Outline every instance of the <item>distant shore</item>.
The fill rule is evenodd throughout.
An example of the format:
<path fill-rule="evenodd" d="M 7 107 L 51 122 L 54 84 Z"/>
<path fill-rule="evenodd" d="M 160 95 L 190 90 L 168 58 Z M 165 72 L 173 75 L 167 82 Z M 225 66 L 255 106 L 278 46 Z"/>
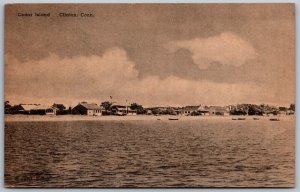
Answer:
<path fill-rule="evenodd" d="M 137 120 L 135 121 L 142 120 L 152 120 L 159 121 L 157 120 L 166 121 L 170 119 L 168 118 L 174 118 L 180 120 L 230 120 L 238 118 L 247 118 L 244 120 L 253 120 L 253 118 L 257 118 L 260 120 L 268 120 L 271 118 L 278 118 L 281 120 L 293 120 L 296 118 L 292 115 L 288 116 L 186 116 L 180 115 L 176 116 L 168 115 L 162 115 L 158 116 L 148 115 L 125 116 L 96 116 L 74 115 L 61 115 L 57 116 L 47 115 L 5 115 L 4 119 L 6 123 L 7 122 L 38 121 L 116 121 Z"/>

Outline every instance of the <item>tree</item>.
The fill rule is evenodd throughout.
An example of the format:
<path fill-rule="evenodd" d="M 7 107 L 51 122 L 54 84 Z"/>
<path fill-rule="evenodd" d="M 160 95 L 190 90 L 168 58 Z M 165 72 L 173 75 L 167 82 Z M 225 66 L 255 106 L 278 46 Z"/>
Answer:
<path fill-rule="evenodd" d="M 288 109 L 285 107 L 281 107 L 280 105 L 279 110 L 280 111 L 286 111 Z"/>
<path fill-rule="evenodd" d="M 130 109 L 138 111 L 137 112 L 137 114 L 143 114 L 144 112 L 144 108 L 142 107 L 143 106 L 136 103 L 132 103 L 130 107 Z"/>
<path fill-rule="evenodd" d="M 174 109 L 172 107 L 168 107 L 166 110 L 166 114 L 173 115 L 175 115 L 176 114 Z"/>
<path fill-rule="evenodd" d="M 290 108 L 289 109 L 293 111 L 295 111 L 295 104 L 290 104 Z"/>
<path fill-rule="evenodd" d="M 252 104 L 249 104 L 248 109 L 248 115 L 263 115 L 263 111 L 261 106 L 256 105 Z"/>
<path fill-rule="evenodd" d="M 5 108 L 10 108 L 11 106 L 9 101 L 6 101 L 4 102 Z"/>
<path fill-rule="evenodd" d="M 249 106 L 248 108 L 247 104 L 240 104 L 235 107 L 236 108 L 231 109 L 230 114 L 233 115 L 247 115 L 249 111 Z"/>
<path fill-rule="evenodd" d="M 6 101 L 4 102 L 5 110 L 5 114 L 11 113 L 10 112 L 12 107 L 9 102 L 10 101 Z"/>
<path fill-rule="evenodd" d="M 103 101 L 105 102 L 102 102 L 100 106 L 104 107 L 105 110 L 109 111 L 110 110 L 113 103 L 108 101 Z"/>
<path fill-rule="evenodd" d="M 51 106 L 60 110 L 64 110 L 67 108 L 62 104 L 57 104 L 55 103 Z"/>

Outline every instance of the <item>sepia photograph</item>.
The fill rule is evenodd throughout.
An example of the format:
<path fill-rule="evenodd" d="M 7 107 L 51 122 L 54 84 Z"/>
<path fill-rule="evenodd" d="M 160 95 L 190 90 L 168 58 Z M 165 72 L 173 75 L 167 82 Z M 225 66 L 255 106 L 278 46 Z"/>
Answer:
<path fill-rule="evenodd" d="M 5 4 L 4 45 L 4 183 L 6 188 L 227 188 L 295 188 L 295 16 L 295 5 L 291 3 L 244 3 L 138 4 L 118 4 Z"/>

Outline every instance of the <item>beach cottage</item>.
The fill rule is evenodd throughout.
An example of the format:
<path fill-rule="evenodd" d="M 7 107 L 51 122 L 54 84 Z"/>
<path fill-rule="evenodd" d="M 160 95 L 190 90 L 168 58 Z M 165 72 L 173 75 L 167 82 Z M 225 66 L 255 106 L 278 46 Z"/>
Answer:
<path fill-rule="evenodd" d="M 202 107 L 204 106 L 200 106 L 198 109 L 198 111 L 201 115 L 205 115 L 206 116 L 210 114 L 209 112 L 209 108 L 206 106 Z"/>
<path fill-rule="evenodd" d="M 228 116 L 229 114 L 229 108 L 218 106 L 210 106 L 208 109 L 210 115 L 217 115 Z"/>
<path fill-rule="evenodd" d="M 89 104 L 86 102 L 82 102 L 80 103 L 72 109 L 72 114 L 93 116 L 101 116 L 103 111 L 104 111 L 104 108 L 99 106 L 96 104 L 95 103 Z"/>
<path fill-rule="evenodd" d="M 111 108 L 111 110 L 114 116 L 115 115 L 122 116 L 127 114 L 127 110 L 128 106 L 122 105 L 113 105 Z"/>
<path fill-rule="evenodd" d="M 12 110 L 13 114 L 19 114 L 42 115 L 56 115 L 57 108 L 38 104 L 19 104 L 21 105 L 14 106 Z"/>
<path fill-rule="evenodd" d="M 113 115 L 123 116 L 126 115 L 137 115 L 137 110 L 132 109 L 131 106 L 125 104 L 121 104 L 117 103 L 117 104 L 112 105 L 111 110 Z"/>
<path fill-rule="evenodd" d="M 57 109 L 57 108 L 51 106 L 51 107 L 43 105 L 38 105 L 34 107 L 30 110 L 30 114 L 35 115 L 56 115 Z"/>
<path fill-rule="evenodd" d="M 200 115 L 199 109 L 200 111 L 201 107 L 200 105 L 196 106 L 189 106 L 183 107 L 182 112 L 183 115 L 189 115 L 187 116 L 192 115 Z"/>
<path fill-rule="evenodd" d="M 57 110 L 59 109 L 53 107 L 49 107 L 45 109 L 45 114 L 48 115 L 56 115 L 57 114 Z"/>

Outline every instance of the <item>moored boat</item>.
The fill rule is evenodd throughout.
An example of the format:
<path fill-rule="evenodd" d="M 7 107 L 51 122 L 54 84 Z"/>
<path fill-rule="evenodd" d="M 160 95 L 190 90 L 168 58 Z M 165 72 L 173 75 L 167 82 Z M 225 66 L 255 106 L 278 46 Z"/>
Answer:
<path fill-rule="evenodd" d="M 280 119 L 278 118 L 271 118 L 270 121 L 280 121 Z"/>

